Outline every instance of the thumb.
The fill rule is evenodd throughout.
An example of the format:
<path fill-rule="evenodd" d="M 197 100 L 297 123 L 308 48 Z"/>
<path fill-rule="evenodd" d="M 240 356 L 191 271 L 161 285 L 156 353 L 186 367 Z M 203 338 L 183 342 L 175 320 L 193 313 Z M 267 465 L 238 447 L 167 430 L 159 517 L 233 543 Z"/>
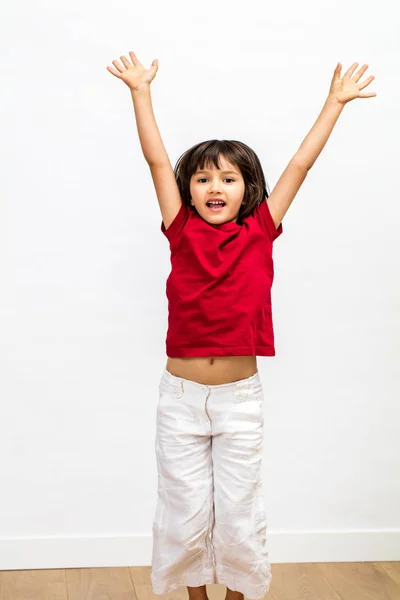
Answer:
<path fill-rule="evenodd" d="M 157 72 L 158 68 L 158 59 L 154 59 L 152 63 L 152 67 L 155 72 Z"/>
<path fill-rule="evenodd" d="M 340 62 L 338 62 L 333 74 L 331 81 L 331 86 L 333 86 L 334 85 L 336 81 L 340 80 L 341 76 L 340 74 L 341 72 L 341 68 L 342 66 Z"/>

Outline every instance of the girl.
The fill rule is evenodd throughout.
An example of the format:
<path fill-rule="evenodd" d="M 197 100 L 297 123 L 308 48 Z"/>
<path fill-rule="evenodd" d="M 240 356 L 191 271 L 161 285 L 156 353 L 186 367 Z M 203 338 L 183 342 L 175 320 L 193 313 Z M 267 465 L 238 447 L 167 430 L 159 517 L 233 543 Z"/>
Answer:
<path fill-rule="evenodd" d="M 266 524 L 261 473 L 263 445 L 263 391 L 255 356 L 275 356 L 271 303 L 271 289 L 274 273 L 272 254 L 273 243 L 282 232 L 282 220 L 307 174 L 323 148 L 345 104 L 356 98 L 371 98 L 377 93 L 360 93 L 375 77 L 359 82 L 368 67 L 355 62 L 341 78 L 341 63 L 336 66 L 326 101 L 316 122 L 281 176 L 273 191 L 269 194 L 260 162 L 254 151 L 242 142 L 212 140 L 197 144 L 184 153 L 173 170 L 159 133 L 152 109 L 150 85 L 158 70 L 157 59 L 147 71 L 133 52 L 129 52 L 133 64 L 124 56 L 107 70 L 125 83 L 131 92 L 141 146 L 152 176 L 162 216 L 161 231 L 169 241 L 172 268 L 166 284 L 168 303 L 167 362 L 160 382 L 156 430 L 156 450 L 158 474 L 158 501 L 153 525 L 152 588 L 157 595 L 187 585 L 190 600 L 207 600 L 206 584 L 219 583 L 226 585 L 226 600 L 261 600 L 270 588 L 271 570 L 266 547 Z"/>

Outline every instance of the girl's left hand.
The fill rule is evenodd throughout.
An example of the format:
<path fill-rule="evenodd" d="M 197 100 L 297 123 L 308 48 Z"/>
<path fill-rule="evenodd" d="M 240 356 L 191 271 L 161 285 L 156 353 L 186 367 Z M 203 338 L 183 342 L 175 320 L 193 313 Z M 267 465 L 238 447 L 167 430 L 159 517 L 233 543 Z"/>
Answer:
<path fill-rule="evenodd" d="M 329 93 L 330 96 L 340 104 L 344 105 L 348 102 L 356 98 L 365 98 L 374 97 L 378 94 L 372 92 L 368 93 L 360 93 L 361 90 L 368 86 L 375 77 L 372 75 L 367 78 L 363 83 L 358 84 L 358 82 L 368 67 L 365 63 L 353 76 L 353 74 L 359 63 L 355 62 L 352 65 L 341 78 L 340 74 L 342 66 L 340 62 L 339 62 L 334 72 Z"/>

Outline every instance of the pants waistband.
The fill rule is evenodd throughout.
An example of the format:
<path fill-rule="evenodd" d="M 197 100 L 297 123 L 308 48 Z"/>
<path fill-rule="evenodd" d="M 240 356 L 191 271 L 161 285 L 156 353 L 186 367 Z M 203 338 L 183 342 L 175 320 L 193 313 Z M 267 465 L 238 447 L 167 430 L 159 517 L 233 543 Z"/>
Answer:
<path fill-rule="evenodd" d="M 166 369 L 165 368 L 162 377 L 162 381 L 179 386 L 183 383 L 191 384 L 191 385 L 200 389 L 221 390 L 229 390 L 230 387 L 232 391 L 238 389 L 260 385 L 261 383 L 258 369 L 252 376 L 235 381 L 222 384 L 202 384 L 198 382 L 184 378 L 175 376 Z"/>

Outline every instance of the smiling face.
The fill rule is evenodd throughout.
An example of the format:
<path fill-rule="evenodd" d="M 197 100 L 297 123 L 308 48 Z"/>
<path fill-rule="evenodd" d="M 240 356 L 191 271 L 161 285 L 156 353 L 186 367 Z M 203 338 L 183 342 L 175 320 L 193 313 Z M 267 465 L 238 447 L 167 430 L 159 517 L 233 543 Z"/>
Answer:
<path fill-rule="evenodd" d="M 245 183 L 239 168 L 226 160 L 221 154 L 218 161 L 222 169 L 218 169 L 213 165 L 204 165 L 204 170 L 198 169 L 192 176 L 190 180 L 191 205 L 195 206 L 196 210 L 203 219 L 212 224 L 217 225 L 229 222 L 237 222 L 238 214 L 242 204 L 245 190 Z M 210 208 L 206 202 L 219 200 L 225 202 L 222 208 L 214 209 Z"/>

